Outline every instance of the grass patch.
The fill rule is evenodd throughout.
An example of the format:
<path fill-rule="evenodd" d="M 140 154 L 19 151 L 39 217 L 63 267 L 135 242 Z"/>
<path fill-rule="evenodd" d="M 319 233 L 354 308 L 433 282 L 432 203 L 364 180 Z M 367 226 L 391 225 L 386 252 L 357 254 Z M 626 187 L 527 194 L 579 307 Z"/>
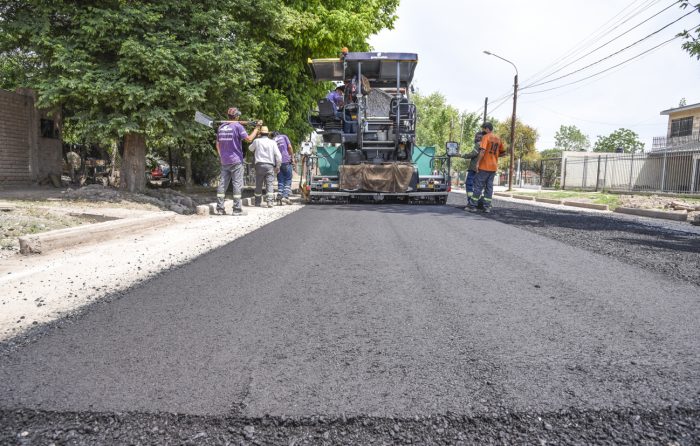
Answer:
<path fill-rule="evenodd" d="M 558 191 L 548 191 L 526 192 L 519 191 L 517 195 L 526 195 L 545 198 L 560 199 L 564 200 L 569 199 L 588 202 L 596 204 L 608 205 L 611 210 L 618 206 L 620 202 L 620 196 L 613 194 L 608 194 L 597 192 Z"/>

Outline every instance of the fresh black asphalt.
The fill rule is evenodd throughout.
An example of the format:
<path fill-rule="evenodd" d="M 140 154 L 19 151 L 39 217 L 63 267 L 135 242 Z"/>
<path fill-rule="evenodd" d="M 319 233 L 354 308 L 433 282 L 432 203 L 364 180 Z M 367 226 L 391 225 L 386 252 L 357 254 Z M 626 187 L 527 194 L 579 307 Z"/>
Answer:
<path fill-rule="evenodd" d="M 700 243 L 694 234 L 657 229 L 624 218 L 548 210 L 496 201 L 498 208 L 488 215 L 466 213 L 454 206 L 361 205 L 311 205 L 179 268 L 90 307 L 86 311 L 5 345 L 0 365 L 0 444 L 173 443 L 209 444 L 398 443 L 547 443 L 697 443 L 700 438 Z"/>

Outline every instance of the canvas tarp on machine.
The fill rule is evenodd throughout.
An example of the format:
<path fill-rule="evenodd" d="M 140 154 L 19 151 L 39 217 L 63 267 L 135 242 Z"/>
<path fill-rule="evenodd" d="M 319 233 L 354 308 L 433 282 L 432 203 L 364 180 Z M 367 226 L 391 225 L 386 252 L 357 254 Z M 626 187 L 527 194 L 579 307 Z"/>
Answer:
<path fill-rule="evenodd" d="M 414 169 L 413 165 L 409 163 L 393 163 L 391 164 L 374 164 L 344 165 L 339 167 L 340 179 L 340 189 L 345 190 L 353 190 L 384 193 L 402 193 L 406 192 L 410 184 Z"/>

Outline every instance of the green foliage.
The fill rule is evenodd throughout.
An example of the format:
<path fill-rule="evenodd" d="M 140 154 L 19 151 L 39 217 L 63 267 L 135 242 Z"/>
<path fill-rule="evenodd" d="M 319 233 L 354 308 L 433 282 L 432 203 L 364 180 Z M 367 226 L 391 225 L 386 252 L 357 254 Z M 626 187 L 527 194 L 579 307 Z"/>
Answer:
<path fill-rule="evenodd" d="M 679 34 L 686 40 L 682 45 L 682 48 L 697 59 L 700 60 L 700 25 L 693 30 L 687 30 Z M 685 0 L 680 2 L 680 8 L 685 9 L 689 7 L 694 9 L 700 13 L 700 2 L 692 6 L 691 1 Z"/>
<path fill-rule="evenodd" d="M 590 147 L 590 139 L 584 134 L 574 125 L 569 126 L 561 125 L 560 128 L 555 135 L 555 144 L 557 148 L 567 151 L 587 151 Z"/>
<path fill-rule="evenodd" d="M 645 145 L 639 139 L 638 135 L 634 131 L 627 129 L 621 128 L 606 136 L 599 135 L 593 149 L 594 152 L 615 152 L 615 148 L 622 147 L 625 153 L 634 153 L 643 151 Z"/>
<path fill-rule="evenodd" d="M 419 93 L 412 94 L 411 100 L 415 103 L 418 116 L 416 134 L 416 143 L 420 146 L 435 146 L 440 154 L 445 154 L 445 141 L 462 141 L 463 145 L 471 146 L 474 135 L 479 129 L 480 117 L 473 113 L 461 113 L 453 106 L 447 104 L 445 96 L 437 91 L 425 96 Z"/>
<path fill-rule="evenodd" d="M 230 102 L 250 102 L 249 93 L 259 78 L 259 65 L 253 56 L 260 50 L 259 45 L 247 39 L 233 38 L 244 30 L 236 16 L 227 11 L 238 11 L 218 1 L 186 2 L 107 1 L 87 7 L 81 2 L 65 1 L 48 2 L 34 0 L 12 4 L 5 13 L 7 20 L 2 22 L 3 37 L 0 48 L 7 63 L 19 63 L 30 55 L 40 61 L 27 79 L 28 86 L 39 90 L 39 106 L 64 106 L 67 121 L 79 121 L 85 133 L 90 133 L 94 139 L 110 139 L 129 133 L 169 133 L 177 137 L 190 136 L 193 131 L 192 114 L 196 108 L 222 108 Z"/>
<path fill-rule="evenodd" d="M 562 149 L 559 149 L 556 148 L 552 149 L 547 149 L 539 152 L 539 155 L 540 159 L 544 159 L 561 158 L 562 154 Z"/>
<path fill-rule="evenodd" d="M 444 95 L 438 92 L 434 92 L 426 96 L 416 93 L 411 97 L 416 106 L 417 112 L 416 144 L 420 146 L 435 146 L 439 154 L 444 152 L 444 146 L 446 141 L 450 140 L 450 131 L 454 132 L 455 121 L 459 126 L 459 111 L 454 107 L 448 104 Z"/>
<path fill-rule="evenodd" d="M 518 119 L 516 119 L 515 138 L 515 159 L 519 158 L 525 161 L 531 161 L 537 159 L 538 153 L 535 147 L 536 142 L 539 136 L 537 130 L 523 123 Z M 511 120 L 495 124 L 494 132 L 501 137 L 509 151 L 511 146 L 510 136 Z"/>

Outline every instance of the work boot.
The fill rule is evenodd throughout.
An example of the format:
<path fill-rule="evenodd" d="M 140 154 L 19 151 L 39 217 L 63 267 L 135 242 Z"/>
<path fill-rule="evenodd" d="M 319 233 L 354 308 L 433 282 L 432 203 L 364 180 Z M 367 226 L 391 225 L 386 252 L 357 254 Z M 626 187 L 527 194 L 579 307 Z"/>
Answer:
<path fill-rule="evenodd" d="M 216 211 L 216 215 L 224 215 L 226 214 L 224 209 L 222 208 L 217 208 Z"/>
<path fill-rule="evenodd" d="M 491 208 L 489 207 L 485 207 L 482 209 L 484 213 L 491 213 Z"/>
<path fill-rule="evenodd" d="M 245 214 L 241 208 L 233 208 L 232 214 L 234 217 L 237 216 L 241 216 L 245 215 Z"/>
<path fill-rule="evenodd" d="M 274 206 L 272 201 L 268 201 L 267 203 L 267 207 L 270 208 L 272 208 Z"/>

